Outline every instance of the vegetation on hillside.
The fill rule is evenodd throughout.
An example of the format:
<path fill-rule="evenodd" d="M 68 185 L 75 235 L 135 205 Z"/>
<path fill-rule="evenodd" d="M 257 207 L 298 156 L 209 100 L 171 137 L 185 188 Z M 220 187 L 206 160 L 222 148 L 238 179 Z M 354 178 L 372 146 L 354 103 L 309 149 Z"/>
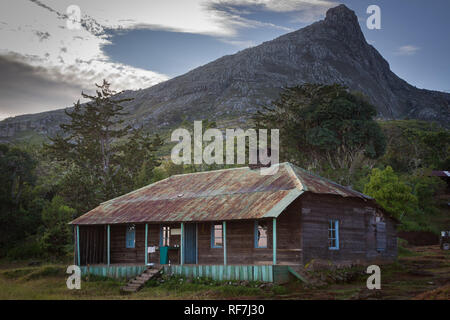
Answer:
<path fill-rule="evenodd" d="M 359 93 L 351 92 L 343 86 L 335 85 L 306 84 L 299 86 L 286 88 L 272 105 L 264 107 L 254 118 L 259 128 L 280 128 L 280 161 L 289 161 L 332 180 L 374 197 L 382 207 L 401 222 L 400 229 L 439 232 L 439 228 L 448 228 L 430 222 L 447 209 L 445 198 L 441 209 L 436 196 L 444 192 L 446 185 L 440 178 L 430 176 L 431 170 L 444 170 L 450 168 L 450 131 L 434 123 L 414 120 L 382 121 L 375 121 L 375 108 Z"/>
<path fill-rule="evenodd" d="M 0 256 L 12 259 L 41 258 L 62 260 L 72 255 L 72 231 L 67 222 L 95 207 L 101 202 L 175 174 L 224 168 L 227 165 L 175 165 L 168 158 L 167 147 L 157 135 L 150 135 L 152 128 L 132 128 L 121 123 L 124 114 L 120 99 L 116 101 L 108 83 L 104 82 L 93 96 L 82 95 L 90 100 L 86 105 L 77 104 L 68 115 L 71 121 L 63 126 L 61 135 L 51 138 L 45 143 L 0 145 Z M 327 86 L 308 84 L 284 90 L 277 101 L 255 117 L 258 128 L 280 128 L 280 160 L 292 162 L 313 172 L 372 196 L 389 212 L 401 221 L 402 230 L 426 230 L 436 233 L 449 225 L 443 225 L 441 217 L 447 214 L 447 199 L 442 199 L 442 207 L 437 196 L 444 193 L 446 185 L 441 179 L 429 176 L 432 169 L 449 170 L 450 132 L 435 124 L 416 120 L 374 121 L 375 110 L 364 97 L 339 85 Z M 204 120 L 203 129 L 215 127 L 215 121 Z M 181 126 L 191 131 L 193 124 L 184 122 Z"/>

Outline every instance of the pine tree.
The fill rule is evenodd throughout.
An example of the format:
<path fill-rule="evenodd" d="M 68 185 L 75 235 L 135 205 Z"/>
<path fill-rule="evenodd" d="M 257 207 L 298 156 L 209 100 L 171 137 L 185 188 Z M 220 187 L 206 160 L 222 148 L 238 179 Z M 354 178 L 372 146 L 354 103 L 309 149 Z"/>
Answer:
<path fill-rule="evenodd" d="M 127 114 L 122 104 L 133 100 L 128 98 L 120 98 L 120 93 L 111 90 L 109 82 L 104 80 L 102 85 L 97 85 L 96 95 L 90 95 L 82 92 L 82 97 L 89 100 L 85 105 L 77 101 L 71 111 L 65 111 L 70 121 L 61 125 L 62 133 L 51 139 L 51 144 L 44 145 L 50 156 L 55 159 L 66 163 L 68 170 L 66 176 L 70 180 L 64 179 L 61 188 L 61 193 L 71 206 L 82 212 L 101 202 L 132 190 L 139 170 L 144 162 L 149 162 L 147 166 L 152 167 L 159 165 L 154 153 L 161 144 L 159 137 L 152 139 L 144 133 L 142 129 L 137 130 L 124 123 L 124 118 Z M 73 190 L 73 180 L 83 184 L 83 188 L 77 188 L 78 192 L 89 193 L 84 195 L 78 193 L 77 198 L 86 200 L 85 204 L 77 204 L 71 194 Z M 64 181 L 68 185 L 65 189 Z"/>

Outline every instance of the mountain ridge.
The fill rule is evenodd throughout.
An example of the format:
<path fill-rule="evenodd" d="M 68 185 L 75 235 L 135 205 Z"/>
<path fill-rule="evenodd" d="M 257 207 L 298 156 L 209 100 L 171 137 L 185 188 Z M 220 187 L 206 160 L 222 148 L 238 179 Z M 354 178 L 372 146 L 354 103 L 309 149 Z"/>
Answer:
<path fill-rule="evenodd" d="M 121 96 L 135 99 L 124 106 L 130 114 L 127 121 L 137 126 L 152 125 L 160 129 L 172 127 L 184 120 L 205 119 L 235 119 L 243 124 L 261 105 L 266 105 L 276 98 L 283 87 L 296 85 L 308 82 L 329 84 L 338 83 L 365 94 L 377 109 L 379 117 L 383 119 L 402 119 L 407 118 L 436 121 L 448 128 L 450 121 L 450 93 L 415 88 L 393 73 L 390 69 L 389 64 L 373 46 L 367 43 L 359 25 L 356 14 L 343 4 L 328 10 L 325 18 L 310 25 L 261 44 L 215 60 L 181 75 L 145 89 L 134 91 L 125 91 Z M 55 134 L 58 130 L 59 124 L 67 119 L 62 109 L 42 113 L 14 117 L 0 121 L 0 138 L 11 138 L 21 132 L 29 130 L 45 134 Z"/>

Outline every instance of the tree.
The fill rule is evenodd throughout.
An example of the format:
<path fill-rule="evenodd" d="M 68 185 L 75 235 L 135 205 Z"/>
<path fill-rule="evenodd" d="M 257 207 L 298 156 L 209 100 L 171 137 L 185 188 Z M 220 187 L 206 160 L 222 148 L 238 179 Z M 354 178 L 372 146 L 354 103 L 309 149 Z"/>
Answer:
<path fill-rule="evenodd" d="M 0 145 L 0 247 L 0 256 L 2 256 L 12 247 L 18 242 L 24 239 L 30 234 L 35 233 L 40 219 L 40 212 L 36 213 L 35 209 L 36 205 L 33 201 L 33 190 L 36 180 L 35 169 L 37 161 L 29 153 L 19 148 L 6 145 Z"/>
<path fill-rule="evenodd" d="M 76 215 L 76 210 L 73 209 L 65 205 L 64 201 L 61 197 L 57 196 L 52 199 L 52 201 L 42 210 L 42 219 L 45 230 L 42 236 L 41 240 L 43 248 L 50 256 L 61 257 L 67 253 L 66 247 L 71 243 L 71 234 L 70 227 L 68 224 Z"/>
<path fill-rule="evenodd" d="M 382 123 L 382 129 L 384 133 L 388 138 L 387 148 L 385 155 L 381 158 L 381 162 L 386 165 L 391 165 L 395 171 L 412 173 L 419 169 L 431 168 L 432 169 L 443 170 L 447 169 L 450 164 L 450 130 L 441 127 L 437 124 L 418 120 L 398 120 L 394 121 L 387 121 Z"/>
<path fill-rule="evenodd" d="M 373 169 L 369 177 L 369 181 L 364 188 L 364 193 L 374 198 L 382 207 L 396 218 L 400 220 L 411 214 L 417 213 L 418 207 L 418 201 L 416 196 L 412 194 L 412 188 L 400 180 L 391 167 L 387 166 L 383 171 L 377 168 Z"/>
<path fill-rule="evenodd" d="M 92 96 L 82 92 L 82 97 L 91 100 L 82 106 L 79 100 L 74 105 L 73 111 L 64 111 L 70 119 L 69 123 L 60 125 L 65 135 L 58 135 L 54 138 L 50 138 L 52 144 L 46 146 L 48 151 L 58 160 L 64 160 L 75 163 L 77 166 L 98 179 L 103 189 L 104 196 L 111 196 L 115 193 L 112 178 L 115 173 L 114 169 L 115 161 L 114 157 L 119 148 L 113 142 L 125 136 L 130 128 L 129 126 L 123 126 L 124 120 L 120 117 L 126 115 L 123 111 L 122 103 L 133 100 L 112 98 L 117 93 L 110 89 L 110 85 L 105 79 L 102 85 L 97 85 L 96 95 Z"/>
<path fill-rule="evenodd" d="M 126 125 L 123 118 L 127 113 L 123 112 L 122 104 L 133 99 L 120 98 L 120 93 L 111 90 L 108 82 L 104 80 L 102 85 L 97 85 L 96 95 L 81 94 L 90 101 L 82 106 L 79 101 L 75 103 L 72 111 L 65 111 L 69 118 L 69 122 L 61 125 L 62 133 L 54 138 L 50 138 L 51 143 L 44 146 L 51 158 L 64 162 L 68 169 L 61 184 L 61 193 L 71 206 L 75 207 L 81 212 L 91 209 L 101 202 L 132 190 L 140 168 L 145 161 L 148 168 L 158 164 L 155 154 L 156 149 L 162 144 L 158 136 L 153 140 L 140 129 L 132 129 L 130 125 Z M 77 197 L 70 196 L 76 190 Z"/>
<path fill-rule="evenodd" d="M 2 193 L 1 191 L 2 201 L 11 202 L 9 203 L 16 205 L 20 202 L 23 192 L 27 185 L 33 185 L 36 179 L 34 172 L 37 163 L 28 152 L 26 152 L 16 147 L 10 147 L 7 145 L 0 145 L 0 166 L 1 170 L 0 177 Z"/>
<path fill-rule="evenodd" d="M 119 159 L 120 165 L 123 169 L 120 176 L 118 178 L 122 179 L 126 188 L 140 188 L 152 182 L 153 174 L 153 169 L 161 164 L 160 160 L 155 154 L 159 147 L 163 145 L 161 138 L 156 133 L 155 137 L 151 137 L 149 134 L 144 132 L 143 128 L 140 128 L 133 131 L 127 142 L 123 144 L 118 148 L 122 155 Z"/>
<path fill-rule="evenodd" d="M 328 167 L 334 170 L 345 169 L 352 174 L 356 166 L 365 159 L 376 159 L 384 153 L 385 147 L 385 139 L 378 124 L 373 119 L 376 115 L 376 109 L 360 93 L 351 93 L 346 87 L 339 85 L 304 84 L 304 85 L 287 88 L 281 93 L 279 99 L 274 102 L 272 106 L 265 107 L 254 117 L 258 127 L 263 128 L 280 129 L 280 155 L 283 160 L 295 162 L 302 166 L 312 169 L 324 170 Z"/>

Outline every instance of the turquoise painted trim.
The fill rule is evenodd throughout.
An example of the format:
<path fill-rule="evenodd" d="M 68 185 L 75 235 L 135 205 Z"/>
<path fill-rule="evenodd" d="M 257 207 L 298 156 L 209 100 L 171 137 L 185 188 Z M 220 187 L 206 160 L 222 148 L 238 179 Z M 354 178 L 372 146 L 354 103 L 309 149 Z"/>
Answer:
<path fill-rule="evenodd" d="M 77 224 L 76 228 L 77 242 L 77 262 L 79 267 L 81 265 L 80 260 L 80 247 L 79 242 L 80 238 L 79 233 L 79 227 Z"/>
<path fill-rule="evenodd" d="M 138 266 L 88 266 L 90 267 L 84 266 L 80 266 L 82 276 L 90 274 L 93 275 L 108 277 L 113 278 L 125 278 L 129 279 L 134 277 L 140 274 L 146 270 L 147 266 Z"/>
<path fill-rule="evenodd" d="M 277 243 L 276 222 L 276 218 L 273 218 L 273 231 L 272 229 L 273 237 L 273 264 L 276 265 L 277 261 Z"/>
<path fill-rule="evenodd" d="M 290 273 L 298 279 L 305 283 L 308 283 L 308 281 L 294 270 L 289 266 L 287 268 Z"/>
<path fill-rule="evenodd" d="M 135 248 L 135 239 L 136 231 L 135 229 L 131 230 L 128 230 L 128 226 L 127 225 L 126 236 L 126 248 Z"/>
<path fill-rule="evenodd" d="M 226 231 L 226 223 L 227 222 L 223 221 L 222 233 L 223 237 L 223 247 L 224 261 L 224 265 L 227 265 L 227 248 Z"/>
<path fill-rule="evenodd" d="M 184 233 L 184 224 L 182 221 L 181 226 L 181 242 L 180 255 L 181 265 L 185 264 L 184 263 L 184 249 L 185 244 Z"/>
<path fill-rule="evenodd" d="M 110 225 L 107 225 L 107 263 L 109 267 L 110 264 Z"/>
<path fill-rule="evenodd" d="M 304 192 L 298 189 L 292 189 L 284 198 L 272 207 L 272 209 L 267 212 L 264 216 L 265 218 L 269 218 L 271 217 L 275 218 L 279 216 L 287 207 L 290 204 L 296 199 Z"/>
<path fill-rule="evenodd" d="M 332 228 L 327 229 L 330 230 L 328 231 L 333 230 L 335 231 L 335 238 L 329 238 L 329 240 L 331 239 L 335 239 L 335 246 L 331 246 L 330 245 L 329 250 L 339 250 L 339 221 L 337 220 L 330 220 L 330 224 L 332 224 Z"/>
<path fill-rule="evenodd" d="M 171 275 L 175 275 L 187 277 L 198 277 L 207 278 L 219 281 L 236 280 L 258 281 L 265 282 L 273 282 L 273 265 L 193 265 L 185 265 L 167 266 L 167 265 L 163 267 L 164 273 Z"/>
<path fill-rule="evenodd" d="M 148 263 L 148 224 L 145 224 L 145 265 L 149 264 Z"/>
<path fill-rule="evenodd" d="M 340 246 L 339 231 L 339 220 L 336 220 L 336 247 L 338 250 Z"/>

